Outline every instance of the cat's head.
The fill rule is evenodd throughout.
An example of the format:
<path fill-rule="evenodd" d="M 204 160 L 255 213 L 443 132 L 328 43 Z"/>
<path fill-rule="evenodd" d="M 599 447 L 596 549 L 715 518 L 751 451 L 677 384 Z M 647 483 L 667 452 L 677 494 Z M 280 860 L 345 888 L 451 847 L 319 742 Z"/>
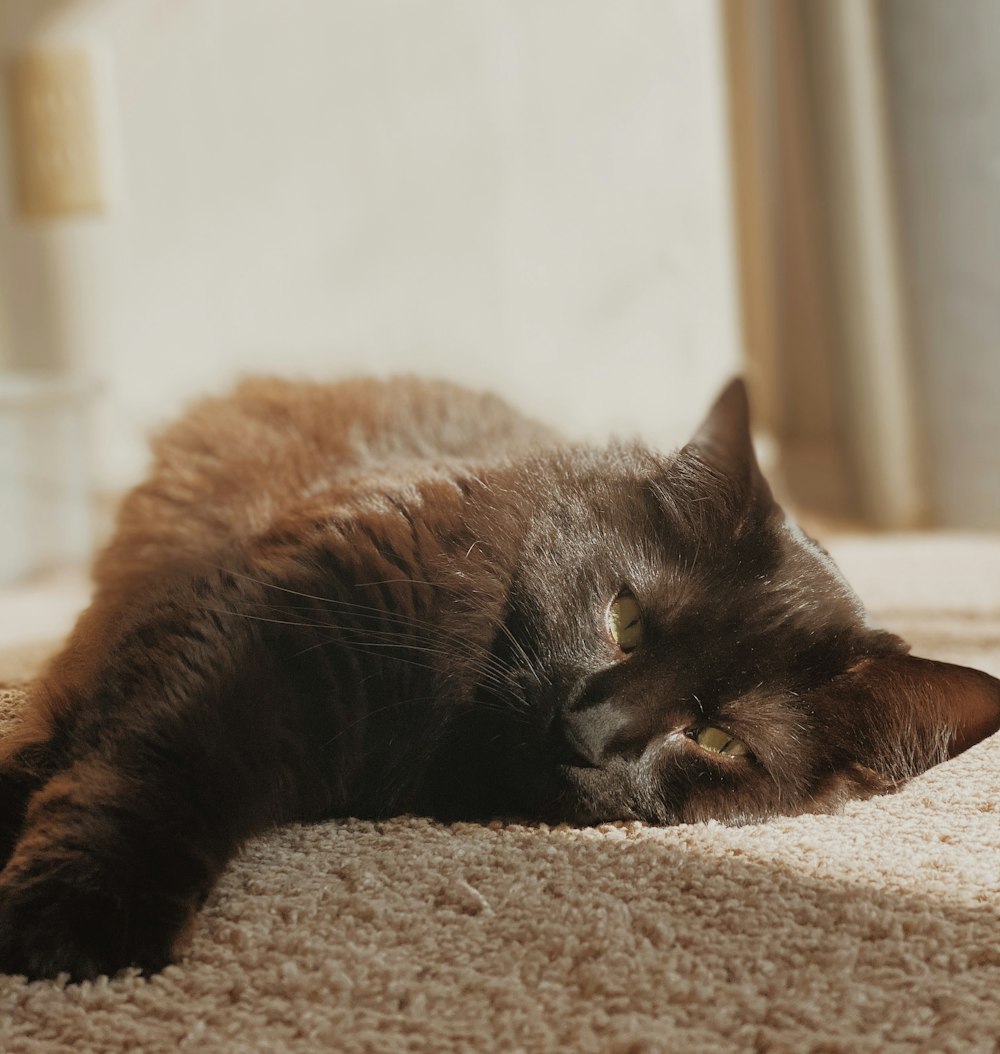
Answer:
<path fill-rule="evenodd" d="M 881 793 L 972 745 L 1000 728 L 1000 681 L 978 671 L 912 657 L 902 639 L 872 626 L 861 603 L 826 552 L 785 516 L 760 473 L 751 445 L 745 387 L 737 380 L 725 390 L 690 443 L 666 458 L 635 446 L 554 456 L 537 471 L 545 486 L 534 505 L 519 570 L 510 592 L 504 661 L 520 668 L 533 722 L 512 734 L 506 778 L 528 812 L 578 822 L 634 817 L 664 823 L 710 819 L 741 823 L 779 814 L 828 810 L 850 797 Z"/>

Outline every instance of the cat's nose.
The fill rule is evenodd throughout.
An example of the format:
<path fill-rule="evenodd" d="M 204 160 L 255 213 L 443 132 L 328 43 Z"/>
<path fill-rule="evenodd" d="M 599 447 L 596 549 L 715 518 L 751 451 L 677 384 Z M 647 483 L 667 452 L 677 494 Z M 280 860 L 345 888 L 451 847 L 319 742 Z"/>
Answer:
<path fill-rule="evenodd" d="M 586 736 L 580 734 L 575 723 L 565 716 L 559 715 L 554 719 L 551 729 L 552 746 L 557 763 L 578 767 L 600 767 L 600 753 Z"/>
<path fill-rule="evenodd" d="M 602 767 L 623 728 L 622 716 L 611 707 L 602 705 L 585 711 L 567 712 L 557 715 L 552 726 L 553 744 L 557 758 L 560 763 L 582 767 Z"/>

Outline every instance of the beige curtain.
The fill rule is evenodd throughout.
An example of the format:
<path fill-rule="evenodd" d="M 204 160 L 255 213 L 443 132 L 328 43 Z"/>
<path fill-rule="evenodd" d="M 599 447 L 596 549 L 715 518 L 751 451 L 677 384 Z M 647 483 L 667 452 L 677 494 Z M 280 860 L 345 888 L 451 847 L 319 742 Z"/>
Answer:
<path fill-rule="evenodd" d="M 807 0 L 725 0 L 735 198 L 739 222 L 743 317 L 751 385 L 760 421 L 780 451 L 779 484 L 799 507 L 833 520 L 892 527 L 917 526 L 925 517 L 920 455 L 912 400 L 889 143 L 887 135 L 876 7 L 867 0 L 812 3 Z"/>

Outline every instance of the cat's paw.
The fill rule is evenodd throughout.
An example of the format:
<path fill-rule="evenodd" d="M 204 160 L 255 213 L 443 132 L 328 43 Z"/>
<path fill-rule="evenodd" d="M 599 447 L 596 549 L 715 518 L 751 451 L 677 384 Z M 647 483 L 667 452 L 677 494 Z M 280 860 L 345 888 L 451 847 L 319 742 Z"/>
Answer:
<path fill-rule="evenodd" d="M 139 966 L 146 974 L 158 971 L 171 961 L 171 947 L 184 919 L 177 910 L 151 899 L 137 903 L 111 887 L 103 888 L 71 873 L 67 874 L 0 876 L 0 973 L 24 975 L 30 979 L 49 978 L 65 973 L 75 982 L 113 974 L 129 966 Z"/>

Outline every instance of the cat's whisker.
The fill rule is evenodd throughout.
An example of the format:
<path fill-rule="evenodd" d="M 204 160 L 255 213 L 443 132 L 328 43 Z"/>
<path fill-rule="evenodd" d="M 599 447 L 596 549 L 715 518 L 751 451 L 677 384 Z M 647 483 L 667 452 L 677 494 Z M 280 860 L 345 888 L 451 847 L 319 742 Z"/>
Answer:
<path fill-rule="evenodd" d="M 425 697 L 416 699 L 399 699 L 387 704 L 368 710 L 363 714 L 343 727 L 334 735 L 318 746 L 321 751 L 326 749 L 350 731 L 374 716 L 414 703 L 429 701 L 431 697 Z"/>
<path fill-rule="evenodd" d="M 374 716 L 395 710 L 401 707 L 426 702 L 432 702 L 436 699 L 433 695 L 413 698 L 396 700 L 369 710 L 343 727 L 332 737 L 320 744 L 319 749 L 324 750 L 362 723 L 367 721 Z M 502 708 L 486 705 L 483 709 L 506 713 Z"/>
<path fill-rule="evenodd" d="M 536 664 L 531 661 L 524 648 L 514 635 L 506 624 L 499 619 L 496 623 L 498 628 L 510 642 L 524 662 L 526 670 L 533 676 L 539 687 L 543 687 L 543 683 L 537 669 Z"/>
<path fill-rule="evenodd" d="M 233 569 L 220 564 L 208 563 L 207 565 L 218 571 L 236 578 L 252 582 L 258 585 L 313 600 L 322 601 L 326 598 L 295 590 Z"/>
<path fill-rule="evenodd" d="M 434 647 L 413 633 L 408 626 L 406 633 L 389 629 L 379 630 L 367 627 L 356 627 L 320 621 L 286 620 L 220 609 L 210 609 L 222 614 L 237 615 L 254 620 L 317 629 L 336 629 L 340 635 L 319 642 L 297 653 L 301 655 L 316 647 L 339 642 L 358 650 L 366 646 L 370 648 L 390 648 L 436 655 L 446 659 L 454 658 L 454 650 L 442 646 Z M 496 688 L 510 689 L 514 684 L 511 670 L 494 656 L 486 653 L 472 661 L 466 659 L 466 665 L 482 682 L 491 684 Z M 432 624 L 422 622 L 418 625 L 426 632 L 434 632 Z M 376 616 L 352 614 L 357 618 L 372 619 Z"/>
<path fill-rule="evenodd" d="M 226 609 L 203 606 L 199 610 L 225 615 L 263 622 L 286 625 L 303 628 L 326 628 L 324 623 L 295 620 L 287 620 L 255 615 L 247 612 L 243 612 Z"/>
<path fill-rule="evenodd" d="M 350 627 L 332 626 L 328 623 L 311 621 L 278 619 L 227 609 L 203 607 L 205 611 L 263 622 L 312 629 L 336 629 L 345 635 L 354 632 L 363 632 L 364 641 L 343 641 L 347 646 L 356 648 L 359 644 L 368 644 L 373 647 L 394 648 L 405 649 L 450 658 L 452 653 L 442 648 L 432 648 L 412 640 L 400 639 L 390 631 L 379 631 L 367 629 L 362 631 L 353 631 Z M 500 674 L 507 672 L 499 667 L 492 670 L 486 665 L 472 667 L 484 676 L 491 673 Z M 396 638 L 391 641 L 377 640 L 370 639 L 377 636 Z M 343 640 L 340 636 L 319 644 L 334 643 Z M 304 654 L 308 648 L 296 654 Z"/>
<path fill-rule="evenodd" d="M 301 655 L 317 648 L 335 644 L 349 650 L 365 654 L 379 654 L 372 650 L 381 646 L 376 642 L 369 644 L 354 642 L 346 642 L 340 637 L 318 642 L 296 654 Z M 394 661 L 404 663 L 410 666 L 427 670 L 431 672 L 436 672 L 436 668 L 428 664 L 402 656 L 393 656 Z"/>
<path fill-rule="evenodd" d="M 357 619 L 434 633 L 435 628 L 426 620 L 372 606 L 306 593 L 224 568 L 219 569 L 255 582 L 266 588 L 275 589 L 337 609 Z M 478 670 L 482 676 L 491 680 L 495 687 L 512 688 L 513 671 L 494 656 L 486 655 L 481 658 L 489 660 L 488 665 L 481 661 Z M 532 661 L 520 643 L 501 620 L 491 619 L 499 630 L 507 637 L 523 661 L 526 670 L 541 687 L 544 683 L 539 675 L 537 663 Z M 434 586 L 444 589 L 449 587 L 419 579 L 395 578 L 356 584 L 361 587 L 371 587 L 382 584 L 405 583 Z M 366 636 L 389 636 L 396 632 L 390 629 L 380 631 L 364 629 Z M 267 619 L 262 616 L 256 616 L 259 620 L 296 625 L 291 620 Z M 323 628 L 326 624 L 318 621 L 313 623 L 301 621 L 303 627 Z M 449 653 L 441 649 L 438 653 L 446 658 Z M 402 641 L 408 640 L 400 633 L 396 634 Z M 339 626 L 341 630 L 349 631 L 349 627 Z M 281 606 L 275 605 L 274 610 L 283 610 Z"/>
<path fill-rule="evenodd" d="M 306 599 L 338 607 L 373 612 L 386 619 L 421 624 L 421 620 L 398 612 L 390 612 L 382 608 L 304 592 L 219 565 L 211 564 L 216 570 L 252 582 L 265 588 L 276 590 Z M 379 583 L 357 583 L 356 586 L 374 585 Z"/>
<path fill-rule="evenodd" d="M 427 647 L 422 648 L 407 644 L 400 644 L 368 640 L 354 641 L 345 640 L 342 635 L 319 641 L 296 653 L 294 657 L 299 657 L 313 650 L 327 646 L 337 645 L 358 653 L 376 655 L 380 653 L 380 649 L 397 649 L 447 656 L 447 653 L 436 651 Z M 497 673 L 486 668 L 473 668 L 471 672 L 477 674 L 479 682 L 484 685 L 491 685 L 496 689 L 511 692 L 511 685 L 500 679 Z M 436 667 L 402 655 L 394 655 L 392 660 L 416 667 L 439 673 L 443 672 Z"/>
<path fill-rule="evenodd" d="M 437 655 L 449 660 L 454 660 L 456 650 L 442 646 L 436 646 L 419 639 L 405 637 L 392 631 L 358 630 L 342 627 L 343 632 L 362 634 L 365 640 L 375 644 L 384 643 L 371 638 L 389 638 L 383 646 L 390 647 L 410 648 L 414 650 Z M 485 652 L 478 656 L 467 655 L 463 662 L 476 672 L 507 678 L 511 676 L 514 672 L 498 658 L 490 653 Z"/>
<path fill-rule="evenodd" d="M 368 605 L 363 605 L 348 601 L 336 600 L 332 598 L 312 598 L 358 620 L 366 620 L 380 624 L 395 625 L 411 630 L 419 630 L 425 633 L 436 632 L 436 627 L 430 621 L 413 616 L 409 616 Z M 278 612 L 288 610 L 289 605 L 270 605 L 260 601 L 252 603 Z M 313 605 L 297 605 L 293 609 L 313 609 Z M 327 622 L 315 622 L 317 626 L 329 625 Z M 282 589 L 284 587 L 276 586 L 273 588 Z"/>
<path fill-rule="evenodd" d="M 365 605 L 350 601 L 341 600 L 327 597 L 329 598 L 312 598 L 325 605 L 329 605 L 337 609 L 357 613 L 358 617 L 362 617 L 362 613 L 369 613 L 368 617 L 376 618 L 382 621 L 397 623 L 403 625 L 426 626 L 426 621 L 414 616 L 408 616 L 401 612 L 391 611 L 372 605 Z M 273 588 L 283 588 L 277 586 Z"/>
<path fill-rule="evenodd" d="M 359 582 L 355 583 L 356 586 L 361 588 L 395 584 L 409 584 L 450 591 L 457 594 L 458 591 L 444 583 L 436 582 L 432 582 L 425 579 L 419 579 L 404 577 L 397 577 L 384 579 Z"/>

